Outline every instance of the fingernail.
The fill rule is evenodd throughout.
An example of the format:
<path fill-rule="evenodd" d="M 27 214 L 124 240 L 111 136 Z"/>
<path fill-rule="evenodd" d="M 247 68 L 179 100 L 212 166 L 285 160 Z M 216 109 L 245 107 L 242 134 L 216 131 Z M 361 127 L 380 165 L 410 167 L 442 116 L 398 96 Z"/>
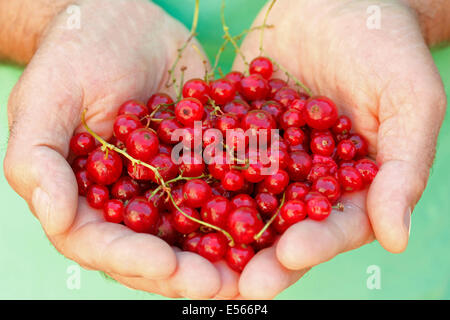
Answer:
<path fill-rule="evenodd" d="M 50 210 L 50 198 L 47 192 L 46 192 L 38 186 L 34 191 L 32 197 L 32 204 L 35 211 L 35 213 L 41 224 L 45 225 L 47 224 L 47 220 L 49 216 Z"/>
<path fill-rule="evenodd" d="M 412 208 L 408 207 L 405 213 L 404 218 L 404 223 L 405 227 L 408 231 L 408 235 L 410 234 L 411 224 L 411 209 Z"/>

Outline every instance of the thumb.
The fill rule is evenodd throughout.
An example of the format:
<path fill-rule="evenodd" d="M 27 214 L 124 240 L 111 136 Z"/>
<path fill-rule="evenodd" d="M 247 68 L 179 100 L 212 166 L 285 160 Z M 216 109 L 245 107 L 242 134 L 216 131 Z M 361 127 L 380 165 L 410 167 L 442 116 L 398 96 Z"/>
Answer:
<path fill-rule="evenodd" d="M 408 242 L 411 222 L 411 213 L 422 194 L 425 188 L 434 158 L 437 139 L 442 122 L 445 114 L 446 98 L 441 79 L 430 57 L 430 61 L 419 73 L 421 80 L 396 81 L 385 93 L 380 99 L 377 160 L 381 167 L 369 190 L 367 202 L 368 212 L 376 238 L 385 249 L 395 253 L 402 252 L 406 247 Z"/>
<path fill-rule="evenodd" d="M 57 74 L 52 72 L 51 68 L 36 67 L 31 63 L 12 92 L 8 104 L 8 114 L 10 129 L 10 136 L 4 164 L 5 176 L 12 187 L 21 197 L 25 199 L 49 236 L 60 234 L 67 230 L 73 222 L 77 210 L 78 194 L 76 180 L 70 166 L 66 160 L 69 150 L 69 142 L 78 119 L 81 95 L 74 94 L 76 85 L 67 83 L 70 78 L 60 69 Z M 71 88 L 70 92 L 65 88 Z"/>

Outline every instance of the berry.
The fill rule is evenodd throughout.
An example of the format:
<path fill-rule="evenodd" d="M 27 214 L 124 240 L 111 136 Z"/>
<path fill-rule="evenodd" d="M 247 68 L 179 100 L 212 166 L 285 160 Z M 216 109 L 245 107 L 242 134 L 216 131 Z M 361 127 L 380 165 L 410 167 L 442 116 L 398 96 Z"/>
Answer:
<path fill-rule="evenodd" d="M 160 105 L 172 105 L 174 102 L 172 98 L 168 95 L 164 93 L 156 93 L 151 96 L 147 103 L 147 106 L 150 112 L 152 112 Z"/>
<path fill-rule="evenodd" d="M 191 79 L 185 83 L 183 87 L 182 94 L 184 98 L 194 98 L 198 100 L 201 104 L 205 104 L 208 102 L 209 98 L 210 89 L 208 85 L 204 80 L 198 79 Z"/>
<path fill-rule="evenodd" d="M 104 185 L 108 185 L 113 183 L 121 176 L 123 165 L 122 160 L 118 153 L 112 150 L 108 150 L 107 152 L 102 150 L 102 147 L 97 147 L 89 156 L 86 164 L 86 168 L 90 180 L 97 184 Z"/>
<path fill-rule="evenodd" d="M 262 174 L 263 165 L 258 160 L 258 162 L 251 164 L 249 164 L 247 168 L 243 171 L 244 176 L 247 181 L 253 183 L 257 183 L 263 181 L 265 177 Z"/>
<path fill-rule="evenodd" d="M 280 214 L 281 215 L 283 219 L 287 224 L 292 225 L 305 219 L 307 214 L 306 210 L 306 206 L 304 202 L 300 200 L 289 200 L 281 207 Z"/>
<path fill-rule="evenodd" d="M 147 162 L 154 156 L 158 154 L 159 148 L 159 141 L 157 135 L 151 130 L 147 128 L 142 128 L 134 131 L 129 135 L 126 141 L 126 146 L 128 154 L 134 158 L 142 161 Z"/>
<path fill-rule="evenodd" d="M 231 201 L 231 204 L 234 209 L 242 207 L 251 207 L 256 209 L 257 207 L 256 201 L 252 197 L 247 194 L 239 194 L 235 196 L 234 196 Z"/>
<path fill-rule="evenodd" d="M 233 206 L 230 201 L 226 198 L 222 196 L 218 195 L 219 196 L 214 196 L 207 201 L 202 208 L 201 212 L 201 216 L 204 221 L 211 224 L 221 228 L 225 228 L 226 226 L 227 220 L 229 213 L 233 210 Z"/>
<path fill-rule="evenodd" d="M 131 133 L 137 129 L 142 128 L 143 126 L 140 120 L 134 115 L 129 114 L 125 114 L 123 115 L 119 115 L 115 120 L 113 127 L 113 131 L 116 138 L 123 142 L 126 142 L 128 137 Z"/>
<path fill-rule="evenodd" d="M 89 179 L 88 175 L 87 170 L 83 169 L 76 172 L 75 175 L 78 187 L 78 191 L 79 195 L 86 195 L 87 189 L 92 185 L 92 181 Z"/>
<path fill-rule="evenodd" d="M 273 194 L 279 194 L 283 192 L 288 185 L 289 183 L 289 176 L 287 172 L 283 170 L 280 169 L 272 175 L 266 177 L 263 182 L 268 191 Z"/>
<path fill-rule="evenodd" d="M 287 201 L 288 200 L 304 200 L 304 198 L 309 191 L 310 189 L 308 185 L 304 183 L 300 182 L 293 182 L 295 183 L 291 183 L 286 189 L 286 193 L 285 191 Z"/>
<path fill-rule="evenodd" d="M 364 183 L 363 178 L 359 171 L 355 168 L 351 167 L 343 167 L 338 170 L 338 175 L 340 184 L 342 187 L 342 189 L 348 192 L 352 192 L 361 190 L 364 186 Z"/>
<path fill-rule="evenodd" d="M 310 155 L 304 151 L 298 151 L 290 153 L 286 170 L 287 170 L 289 176 L 292 181 L 301 181 L 305 180 L 309 173 L 312 167 L 312 160 Z"/>
<path fill-rule="evenodd" d="M 320 130 L 330 129 L 336 122 L 338 118 L 338 114 L 337 109 L 333 101 L 325 97 L 311 97 L 307 102 L 304 113 L 304 118 L 307 124 L 312 128 Z"/>
<path fill-rule="evenodd" d="M 325 219 L 330 215 L 332 208 L 332 207 L 329 201 L 325 196 L 319 195 L 313 195 L 307 200 L 306 205 L 306 206 L 308 217 L 309 219 L 320 221 Z"/>
<path fill-rule="evenodd" d="M 205 169 L 205 164 L 202 159 L 201 155 L 197 154 L 198 153 L 193 153 L 193 154 L 185 156 L 182 157 L 181 161 L 182 161 L 179 166 L 179 169 L 180 173 L 182 172 L 183 177 L 198 177 L 202 175 Z"/>
<path fill-rule="evenodd" d="M 248 113 L 250 109 L 250 106 L 245 101 L 241 100 L 234 100 L 230 102 L 229 102 L 224 105 L 223 111 L 228 114 L 232 114 L 237 116 L 239 120 L 240 119 Z M 237 126 L 233 127 L 236 128 Z"/>
<path fill-rule="evenodd" d="M 334 177 L 330 176 L 324 176 L 326 177 L 321 177 L 319 178 L 313 183 L 312 190 L 320 193 L 326 197 L 327 197 L 330 202 L 333 203 L 337 201 L 341 195 L 340 186 L 338 182 Z"/>
<path fill-rule="evenodd" d="M 202 238 L 202 234 L 201 234 L 197 232 L 193 232 L 187 235 L 186 235 L 182 242 L 182 248 L 185 252 L 186 251 L 197 253 L 198 248 L 198 244 L 199 244 Z"/>
<path fill-rule="evenodd" d="M 174 227 L 173 218 L 172 214 L 165 214 L 161 215 L 159 220 L 156 226 L 156 236 L 157 236 L 165 241 L 170 245 L 174 245 L 178 238 L 178 234 Z"/>
<path fill-rule="evenodd" d="M 183 188 L 183 192 L 184 202 L 187 206 L 194 208 L 198 208 L 202 206 L 206 201 L 208 201 L 212 194 L 211 188 L 204 180 L 198 179 L 193 179 L 195 180 L 190 180 L 186 182 Z"/>
<path fill-rule="evenodd" d="M 261 250 L 268 247 L 272 246 L 276 239 L 276 233 L 272 226 L 269 226 L 253 244 L 254 248 L 257 250 Z"/>
<path fill-rule="evenodd" d="M 244 185 L 244 177 L 243 175 L 240 171 L 236 170 L 230 170 L 225 172 L 222 179 L 221 180 L 222 185 L 225 190 L 232 191 L 237 191 L 241 189 Z"/>
<path fill-rule="evenodd" d="M 86 196 L 88 204 L 93 208 L 97 209 L 101 209 L 109 198 L 109 190 L 105 186 L 99 185 L 94 185 L 96 184 L 89 186 L 86 192 Z"/>
<path fill-rule="evenodd" d="M 372 161 L 368 159 L 359 159 L 354 165 L 354 167 L 358 170 L 366 184 L 371 184 L 376 175 L 378 171 L 378 166 Z"/>
<path fill-rule="evenodd" d="M 129 200 L 136 196 L 138 196 L 139 190 L 140 192 L 138 183 L 129 177 L 128 176 L 124 176 L 124 177 L 119 178 L 113 185 L 111 189 L 111 194 L 114 199 L 125 201 Z"/>
<path fill-rule="evenodd" d="M 134 115 L 139 119 L 141 120 L 147 116 L 149 115 L 149 111 L 147 107 L 143 104 L 140 102 L 136 100 L 131 100 L 124 102 L 119 108 L 118 112 L 118 116 L 125 114 Z"/>
<path fill-rule="evenodd" d="M 241 72 L 237 71 L 233 71 L 229 73 L 224 77 L 233 83 L 234 85 L 238 85 L 240 82 L 244 77 L 244 76 Z"/>
<path fill-rule="evenodd" d="M 71 138 L 70 143 L 70 148 L 73 153 L 77 156 L 85 156 L 87 155 L 95 149 L 96 145 L 95 139 L 94 138 L 90 133 L 86 132 L 82 132 L 75 135 Z"/>
<path fill-rule="evenodd" d="M 324 156 L 331 156 L 333 153 L 335 147 L 335 143 L 333 138 L 331 134 L 316 134 L 311 140 L 310 145 L 311 151 L 315 154 L 321 155 Z"/>
<path fill-rule="evenodd" d="M 149 164 L 157 169 L 163 180 L 166 181 L 173 179 L 178 175 L 178 168 L 176 164 L 172 160 L 171 156 L 164 154 L 158 154 L 150 160 Z M 153 171 L 149 171 L 149 180 L 154 181 L 152 182 L 158 183 L 158 179 Z"/>
<path fill-rule="evenodd" d="M 287 85 L 286 81 L 277 78 L 273 78 L 268 81 L 268 82 L 270 90 L 269 97 L 269 98 L 273 98 L 276 92 L 282 88 L 286 87 Z"/>
<path fill-rule="evenodd" d="M 272 215 L 278 209 L 279 203 L 278 198 L 274 195 L 270 193 L 265 192 L 261 192 L 256 195 L 255 199 L 257 206 L 258 209 L 261 214 L 268 216 Z"/>
<path fill-rule="evenodd" d="M 290 146 L 294 146 L 301 145 L 305 142 L 307 138 L 306 134 L 302 131 L 302 129 L 295 127 L 290 127 L 285 130 L 285 131 L 283 136 L 285 140 Z"/>
<path fill-rule="evenodd" d="M 259 108 L 258 109 L 265 111 L 272 115 L 273 118 L 277 120 L 280 118 L 284 111 L 284 107 L 279 104 L 278 102 L 272 101 L 267 101 Z"/>
<path fill-rule="evenodd" d="M 250 64 L 249 69 L 250 74 L 258 74 L 260 75 L 267 80 L 270 79 L 273 73 L 273 65 L 270 59 L 269 59 L 265 57 L 258 57 L 254 59 L 253 59 Z"/>
<path fill-rule="evenodd" d="M 350 118 L 344 115 L 340 116 L 339 116 L 336 122 L 331 129 L 335 135 L 342 134 L 348 134 L 350 131 L 352 127 L 352 123 Z"/>
<path fill-rule="evenodd" d="M 216 262 L 223 258 L 227 250 L 228 245 L 226 237 L 222 233 L 215 232 L 207 234 L 203 235 L 203 236 L 198 244 L 197 249 L 198 254 L 207 259 L 211 262 Z"/>
<path fill-rule="evenodd" d="M 86 167 L 87 160 L 87 156 L 80 156 L 76 158 L 73 161 L 71 166 L 74 172 L 81 171 L 79 170 L 84 170 Z"/>
<path fill-rule="evenodd" d="M 236 209 L 229 214 L 227 224 L 227 228 L 233 238 L 237 243 L 244 244 L 249 244 L 254 241 L 254 236 L 263 228 L 263 224 L 260 218 L 259 218 L 257 210 L 255 208 L 247 207 L 242 207 Z"/>
<path fill-rule="evenodd" d="M 238 272 L 242 272 L 242 271 L 247 264 L 253 257 L 255 253 L 251 246 L 247 246 L 243 244 L 238 244 L 233 247 L 229 247 L 225 255 L 225 259 L 228 265 L 234 270 Z"/>
<path fill-rule="evenodd" d="M 151 233 L 154 229 L 157 222 L 159 218 L 159 214 L 157 208 L 153 204 L 142 197 L 136 197 L 129 201 L 125 208 L 124 215 L 124 221 L 125 225 L 136 232 L 143 233 Z"/>
<path fill-rule="evenodd" d="M 161 142 L 168 144 L 175 144 L 179 142 L 179 139 L 175 139 L 174 133 L 176 130 L 180 130 L 183 128 L 181 124 L 175 119 L 166 119 L 162 121 L 161 122 L 157 130 L 157 135 Z M 174 140 L 172 140 L 172 137 L 174 137 Z"/>
<path fill-rule="evenodd" d="M 180 100 L 177 104 L 175 108 L 175 115 L 177 120 L 182 124 L 186 126 L 193 126 L 195 121 L 202 121 L 204 114 L 204 109 L 201 101 L 197 99 L 193 98 L 187 98 Z"/>
<path fill-rule="evenodd" d="M 356 148 L 355 144 L 350 140 L 341 140 L 338 145 L 337 148 L 337 154 L 341 160 L 351 160 L 355 157 L 357 149 Z"/>
<path fill-rule="evenodd" d="M 103 215 L 106 221 L 108 222 L 117 223 L 121 223 L 123 220 L 124 210 L 124 206 L 122 202 L 122 201 L 115 199 L 111 199 L 106 202 L 103 207 Z"/>
<path fill-rule="evenodd" d="M 188 234 L 197 230 L 200 226 L 200 224 L 188 218 L 184 215 L 178 210 L 174 209 L 172 212 L 173 218 L 173 224 L 175 229 L 179 232 L 183 234 Z M 187 216 L 195 218 L 200 220 L 200 216 L 197 210 L 186 206 L 181 206 L 180 208 Z"/>
<path fill-rule="evenodd" d="M 368 152 L 368 144 L 364 137 L 358 134 L 352 134 L 348 139 L 352 141 L 354 144 L 356 148 L 356 156 L 359 157 L 363 157 L 367 156 Z"/>
<path fill-rule="evenodd" d="M 226 79 L 219 79 L 212 82 L 211 81 L 210 88 L 210 94 L 211 98 L 215 101 L 216 104 L 220 105 L 224 105 L 234 99 L 235 91 L 235 86 L 230 80 Z"/>
<path fill-rule="evenodd" d="M 257 74 L 253 74 L 249 76 L 244 78 L 240 82 L 240 91 L 246 100 L 252 101 L 257 100 L 265 99 L 269 93 L 270 89 L 267 80 L 262 77 L 261 75 Z"/>
<path fill-rule="evenodd" d="M 288 108 L 291 103 L 296 99 L 297 99 L 301 98 L 297 91 L 293 89 L 288 87 L 284 87 L 284 88 L 279 89 L 274 95 L 273 99 L 278 102 L 286 108 Z"/>
<path fill-rule="evenodd" d="M 279 121 L 280 125 L 281 128 L 286 130 L 287 128 L 294 127 L 298 128 L 304 125 L 305 123 L 302 113 L 302 112 L 296 109 L 289 109 L 283 113 L 280 117 Z"/>

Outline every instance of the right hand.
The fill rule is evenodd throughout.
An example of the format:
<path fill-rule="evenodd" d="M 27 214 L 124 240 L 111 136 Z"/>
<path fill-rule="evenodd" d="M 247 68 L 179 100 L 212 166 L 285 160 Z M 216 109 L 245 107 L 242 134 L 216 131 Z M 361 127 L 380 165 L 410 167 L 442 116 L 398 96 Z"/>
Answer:
<path fill-rule="evenodd" d="M 168 71 L 178 54 L 178 50 L 188 37 L 188 31 L 156 5 L 141 0 L 125 1 L 96 1 L 80 1 L 81 15 L 81 29 L 70 30 L 66 27 L 68 15 L 64 13 L 54 19 L 34 56 L 11 94 L 8 106 L 8 115 L 11 134 L 4 164 L 5 176 L 16 192 L 27 201 L 31 210 L 39 220 L 49 239 L 59 252 L 88 269 L 101 270 L 127 286 L 171 297 L 184 297 L 205 299 L 218 295 L 227 299 L 237 295 L 237 275 L 220 263 L 215 266 L 196 254 L 176 251 L 162 240 L 152 235 L 135 233 L 124 226 L 105 222 L 99 210 L 93 210 L 88 206 L 85 198 L 79 197 L 75 177 L 66 159 L 69 153 L 69 141 L 74 132 L 82 131 L 80 116 L 84 108 L 88 108 L 87 119 L 90 127 L 106 139 L 112 136 L 112 124 L 119 105 L 130 98 L 144 100 L 152 93 L 165 90 Z M 185 78 L 202 77 L 204 70 L 202 59 L 189 45 L 178 66 L 188 66 Z"/>

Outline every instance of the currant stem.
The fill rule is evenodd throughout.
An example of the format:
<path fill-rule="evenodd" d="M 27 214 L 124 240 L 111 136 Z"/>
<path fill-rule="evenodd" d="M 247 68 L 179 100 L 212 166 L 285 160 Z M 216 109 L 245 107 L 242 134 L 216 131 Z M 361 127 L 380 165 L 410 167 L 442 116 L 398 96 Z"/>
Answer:
<path fill-rule="evenodd" d="M 163 179 L 158 170 L 154 167 L 140 160 L 138 160 L 132 157 L 125 151 L 107 142 L 97 134 L 87 125 L 86 120 L 86 115 L 87 109 L 84 109 L 81 116 L 82 124 L 91 135 L 102 144 L 102 148 L 106 150 L 112 150 L 122 155 L 131 161 L 133 165 L 138 164 L 143 166 L 151 170 L 155 175 L 157 179 L 161 184 L 163 188 L 166 188 L 166 185 Z"/>
<path fill-rule="evenodd" d="M 267 229 L 273 222 L 278 215 L 281 209 L 281 208 L 284 204 L 285 200 L 285 193 L 283 193 L 283 194 L 280 205 L 277 210 L 276 212 L 271 218 L 265 225 L 261 230 L 254 238 L 256 240 L 258 240 Z"/>
<path fill-rule="evenodd" d="M 269 6 L 267 10 L 264 18 L 261 32 L 260 37 L 260 55 L 262 55 L 263 51 L 264 32 L 265 30 L 267 20 L 270 12 L 277 0 L 272 0 L 272 1 Z"/>
<path fill-rule="evenodd" d="M 333 209 L 343 212 L 345 208 L 343 203 L 339 202 L 334 206 L 332 206 L 332 210 Z"/>
<path fill-rule="evenodd" d="M 235 243 L 233 238 L 228 232 L 221 228 L 190 216 L 185 213 L 176 203 L 171 194 L 172 193 L 168 193 L 168 195 L 174 207 L 184 216 L 190 220 L 191 220 L 199 224 L 209 228 L 213 229 L 222 233 L 228 238 L 230 247 L 234 247 Z"/>
<path fill-rule="evenodd" d="M 241 57 L 246 67 L 246 72 L 248 75 L 249 65 L 244 55 L 237 44 L 234 38 L 230 35 L 229 31 L 229 27 L 226 25 L 225 18 L 225 0 L 222 0 L 221 15 L 221 19 L 223 28 L 225 35 L 224 34 L 225 39 L 228 39 L 230 43 L 231 42 L 234 47 L 236 51 Z"/>

